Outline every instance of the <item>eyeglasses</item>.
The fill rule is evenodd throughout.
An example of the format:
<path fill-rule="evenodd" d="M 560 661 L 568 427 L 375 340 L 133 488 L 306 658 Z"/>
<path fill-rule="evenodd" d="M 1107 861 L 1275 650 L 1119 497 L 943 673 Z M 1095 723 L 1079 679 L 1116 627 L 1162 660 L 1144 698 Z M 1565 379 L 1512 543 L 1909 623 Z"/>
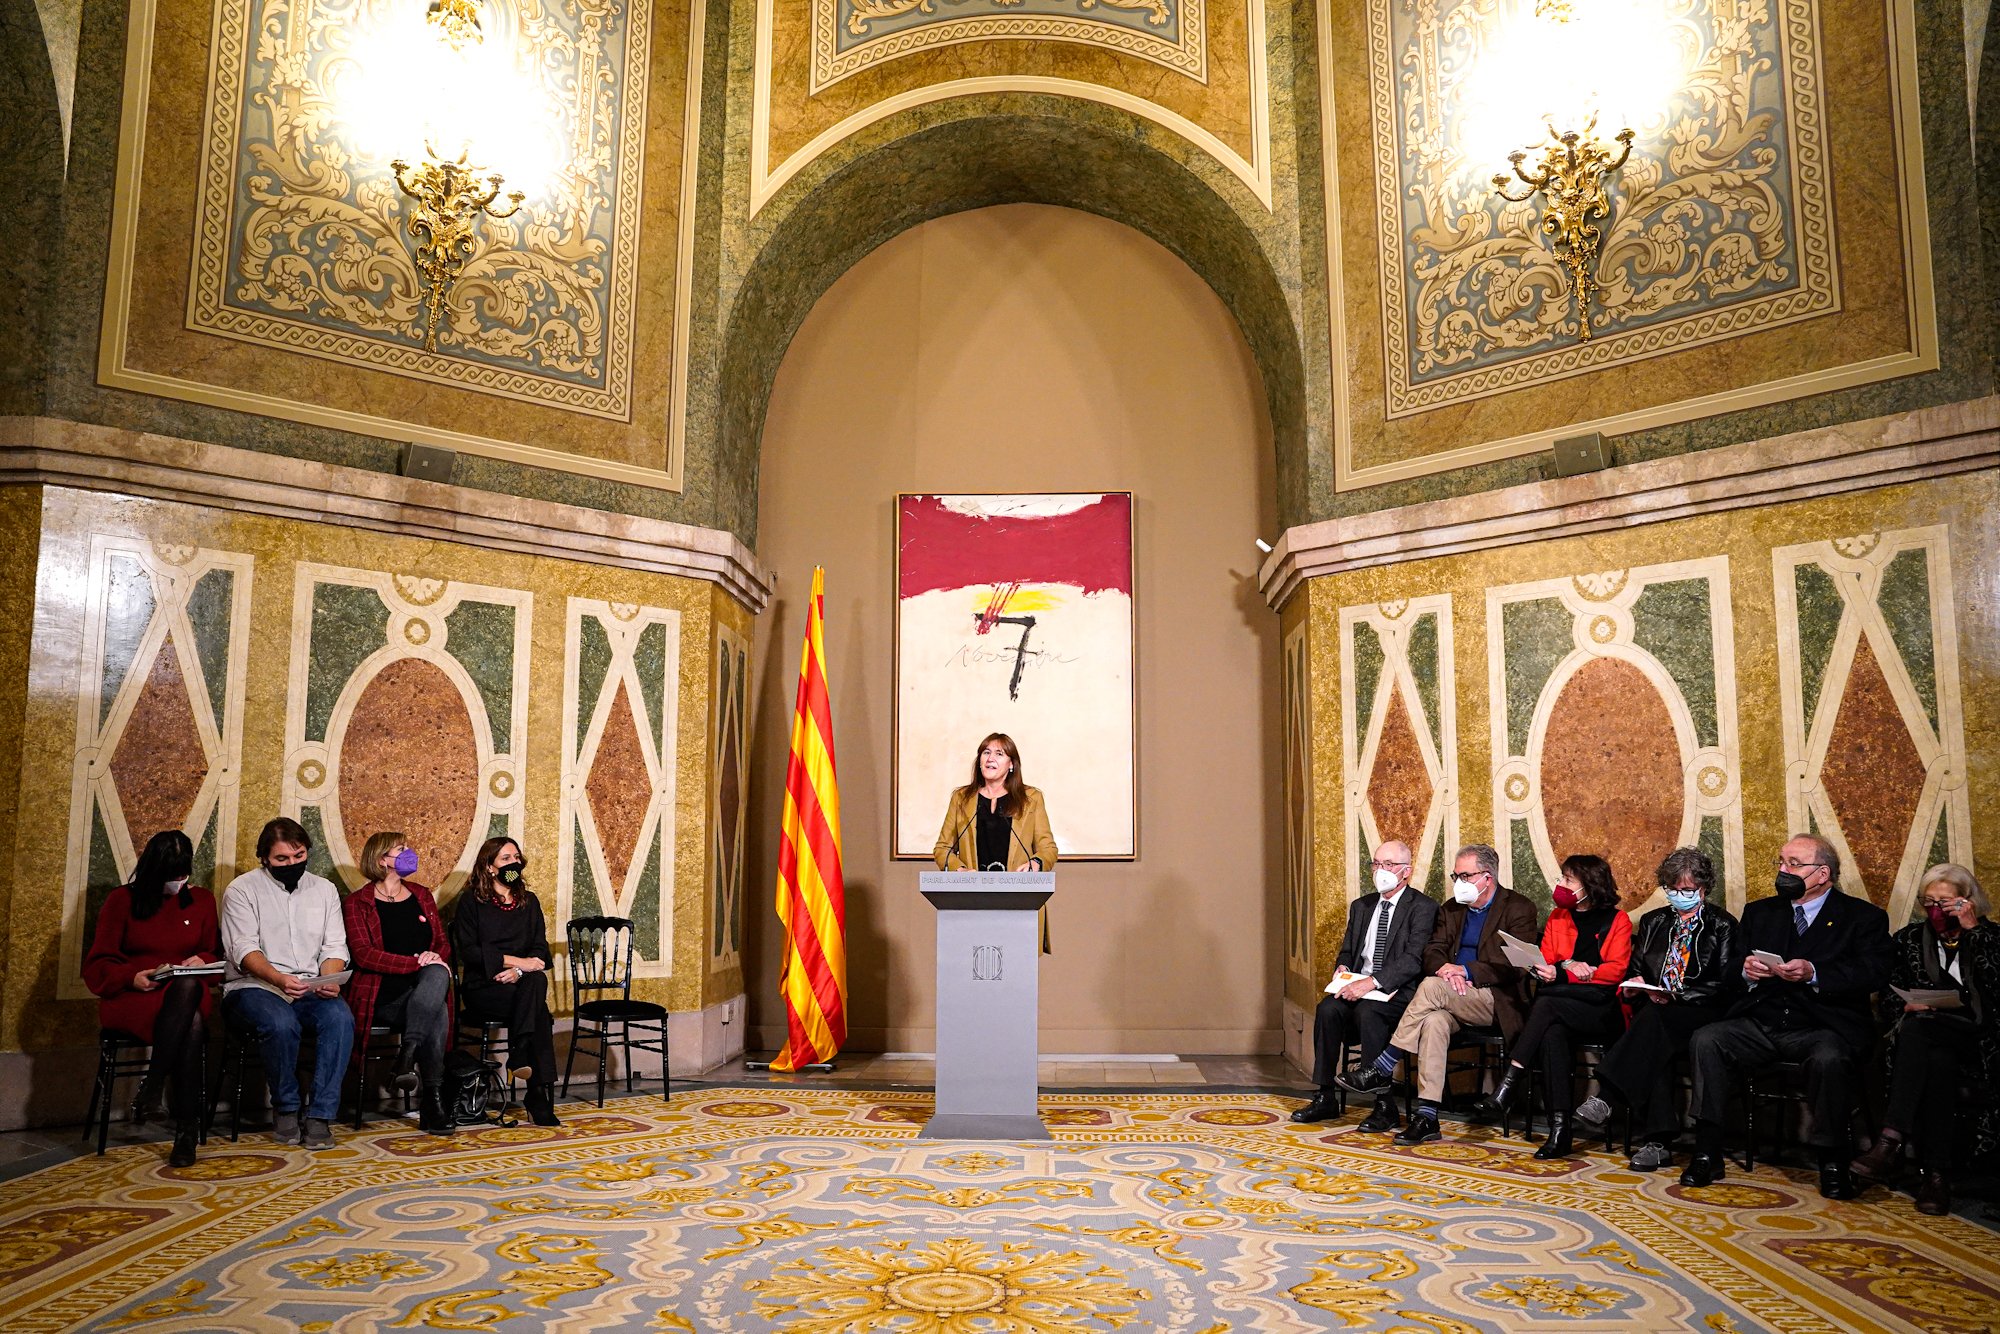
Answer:
<path fill-rule="evenodd" d="M 1795 861 L 1797 860 L 1781 857 L 1775 860 L 1777 867 L 1784 870 L 1799 871 L 1816 867 L 1824 867 L 1825 863 Z"/>
<path fill-rule="evenodd" d="M 1396 862 L 1378 860 L 1370 863 L 1371 869 L 1393 871 L 1411 868 L 1412 863 Z"/>

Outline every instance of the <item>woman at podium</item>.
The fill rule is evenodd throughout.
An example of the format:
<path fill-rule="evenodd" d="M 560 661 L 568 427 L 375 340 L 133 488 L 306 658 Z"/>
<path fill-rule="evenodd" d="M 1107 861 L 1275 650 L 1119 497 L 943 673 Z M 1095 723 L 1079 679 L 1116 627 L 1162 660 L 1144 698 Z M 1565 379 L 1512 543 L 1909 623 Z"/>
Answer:
<path fill-rule="evenodd" d="M 970 783 L 953 790 L 933 854 L 940 870 L 1044 871 L 1052 868 L 1058 856 L 1041 791 L 1023 782 L 1018 750 L 1009 736 L 995 732 L 982 740 L 973 762 Z M 1042 951 L 1049 952 L 1046 909 L 1042 913 Z"/>

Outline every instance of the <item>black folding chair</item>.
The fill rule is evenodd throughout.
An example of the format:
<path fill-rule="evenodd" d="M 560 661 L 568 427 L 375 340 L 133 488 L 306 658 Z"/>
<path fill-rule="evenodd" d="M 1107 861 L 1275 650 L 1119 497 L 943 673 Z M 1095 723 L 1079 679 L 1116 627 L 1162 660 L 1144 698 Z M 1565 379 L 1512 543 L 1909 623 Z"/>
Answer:
<path fill-rule="evenodd" d="M 663 1100 L 670 1100 L 667 1009 L 663 1005 L 631 998 L 634 946 L 631 919 L 595 916 L 572 919 L 567 925 L 567 963 L 575 1008 L 571 1045 L 565 1065 L 563 1096 L 568 1098 L 574 1062 L 580 1047 L 597 1057 L 597 1103 L 604 1106 L 609 1051 L 615 1039 L 624 1051 L 628 1093 L 635 1088 L 632 1054 L 635 1050 L 653 1052 L 660 1056 Z"/>

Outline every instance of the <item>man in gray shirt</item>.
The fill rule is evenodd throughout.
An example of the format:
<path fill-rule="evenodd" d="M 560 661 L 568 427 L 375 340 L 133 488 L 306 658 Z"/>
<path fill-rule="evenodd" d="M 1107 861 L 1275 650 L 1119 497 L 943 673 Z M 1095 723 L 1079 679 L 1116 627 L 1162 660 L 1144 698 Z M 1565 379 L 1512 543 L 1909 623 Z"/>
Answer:
<path fill-rule="evenodd" d="M 342 1083 L 354 1040 L 354 1018 L 335 985 L 312 980 L 348 969 L 348 947 L 338 891 L 333 883 L 306 870 L 311 838 L 297 822 L 281 817 L 267 823 L 258 840 L 259 867 L 236 878 L 226 889 L 221 906 L 220 932 L 225 956 L 224 1009 L 229 1020 L 255 1038 L 272 1096 L 275 1139 L 321 1149 L 333 1145 L 330 1123 L 337 1116 Z M 314 1033 L 315 1061 L 310 1100 L 302 1109 L 297 1064 L 303 1032 Z"/>

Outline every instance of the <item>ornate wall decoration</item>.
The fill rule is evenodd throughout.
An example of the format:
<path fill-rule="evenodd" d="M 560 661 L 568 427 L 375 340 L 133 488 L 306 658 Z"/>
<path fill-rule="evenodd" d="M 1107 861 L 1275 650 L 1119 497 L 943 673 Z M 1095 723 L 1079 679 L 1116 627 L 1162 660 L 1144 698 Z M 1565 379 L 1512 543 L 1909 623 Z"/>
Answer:
<path fill-rule="evenodd" d="M 1741 7 L 1732 0 L 1696 0 L 1675 17 L 1675 36 L 1693 52 L 1687 86 L 1656 124 L 1643 125 L 1630 160 L 1614 180 L 1612 217 L 1603 225 L 1597 338 L 1581 343 L 1565 276 L 1536 226 L 1537 206 L 1502 202 L 1487 182 L 1504 165 L 1467 154 L 1466 78 L 1511 16 L 1511 7 L 1480 0 L 1370 0 L 1371 62 L 1377 120 L 1394 131 L 1376 139 L 1380 258 L 1387 321 L 1388 415 L 1394 417 L 1838 309 L 1839 293 L 1818 71 L 1817 0 L 1780 0 Z"/>
<path fill-rule="evenodd" d="M 713 709 L 711 732 L 710 883 L 711 888 L 709 956 L 718 968 L 740 965 L 743 939 L 745 825 L 747 818 L 747 771 L 749 639 L 718 618 L 715 622 Z"/>
<path fill-rule="evenodd" d="M 1283 736 L 1283 789 L 1285 832 L 1285 929 L 1287 970 L 1298 976 L 1312 980 L 1314 916 L 1312 901 L 1312 769 L 1309 623 L 1303 619 L 1284 638 L 1282 646 Z"/>
<path fill-rule="evenodd" d="M 662 977 L 672 974 L 673 890 L 681 612 L 572 596 L 567 610 L 557 920 L 599 914 L 633 920 L 636 975 Z"/>
<path fill-rule="evenodd" d="M 1205 0 L 813 0 L 812 94 L 861 70 L 921 50 L 969 42 L 999 40 L 1050 40 L 1092 45 L 1150 60 L 1198 80 L 1206 80 Z"/>
<path fill-rule="evenodd" d="M 1908 917 L 1924 869 L 1941 862 L 1972 863 L 1972 828 L 1948 525 L 1943 524 L 1778 547 L 1772 553 L 1789 828 L 1820 832 L 1841 851 L 1843 889 L 1872 898 L 1899 924 Z"/>
<path fill-rule="evenodd" d="M 1412 883 L 1442 899 L 1451 856 L 1459 845 L 1457 718 L 1450 596 L 1438 595 L 1341 608 L 1340 615 L 1344 829 L 1352 853 L 1342 878 L 1348 902 L 1372 889 L 1370 863 L 1375 845 L 1393 839 L 1409 844 L 1413 857 Z"/>
<path fill-rule="evenodd" d="M 421 861 L 415 878 L 440 892 L 456 892 L 484 839 L 503 834 L 522 838 L 532 600 L 526 591 L 303 562 L 296 567 L 280 806 L 313 835 L 312 869 L 351 888 L 360 882 L 355 862 L 365 838 L 384 829 L 402 830 Z M 538 850 L 529 847 L 531 885 L 551 886 L 532 869 Z"/>
<path fill-rule="evenodd" d="M 1631 912 L 1662 901 L 1652 876 L 1660 860 L 1677 845 L 1700 845 L 1715 864 L 1733 911 L 1742 907 L 1745 891 L 1740 763 L 1728 560 L 1719 556 L 1489 588 L 1486 592 L 1495 841 L 1509 883 L 1547 907 L 1561 857 L 1590 852 L 1609 859 Z"/>
<path fill-rule="evenodd" d="M 484 220 L 439 336 L 440 352 L 424 353 L 422 288 L 402 225 L 407 209 L 386 162 L 363 158 L 343 134 L 338 83 L 357 56 L 354 34 L 381 20 L 394 0 L 219 0 L 201 186 L 189 322 L 194 329 L 615 418 L 630 413 L 645 96 L 651 55 L 652 8 L 604 0 L 545 8 L 536 0 L 482 7 L 488 42 L 561 56 L 528 63 L 551 106 L 560 108 L 567 147 L 583 170 L 557 173 L 557 184 L 509 220 Z"/>
<path fill-rule="evenodd" d="M 66 999 L 86 998 L 79 971 L 105 894 L 129 878 L 148 839 L 164 829 L 182 829 L 195 844 L 195 882 L 212 886 L 217 866 L 234 862 L 242 750 L 252 556 L 238 552 L 147 542 L 143 537 L 92 535 L 84 590 L 82 670 L 77 685 L 69 831 L 64 861 L 62 955 L 57 994 Z"/>

